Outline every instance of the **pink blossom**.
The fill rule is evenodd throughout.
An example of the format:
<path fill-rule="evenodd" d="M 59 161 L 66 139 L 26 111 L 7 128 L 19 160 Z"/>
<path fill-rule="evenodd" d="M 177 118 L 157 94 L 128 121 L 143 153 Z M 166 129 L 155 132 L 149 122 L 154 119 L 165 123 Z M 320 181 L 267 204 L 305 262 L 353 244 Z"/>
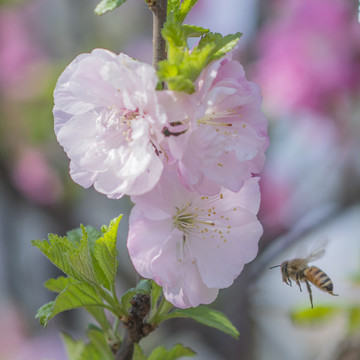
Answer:
<path fill-rule="evenodd" d="M 235 193 L 223 188 L 219 194 L 211 196 L 202 196 L 183 187 L 175 171 L 167 167 L 156 187 L 145 195 L 131 197 L 135 204 L 130 217 L 129 235 L 127 244 L 130 256 L 135 268 L 141 276 L 152 279 L 162 286 L 166 299 L 179 308 L 194 307 L 212 302 L 217 296 L 219 289 L 229 287 L 241 272 L 244 265 L 253 259 L 257 253 L 259 239 L 262 234 L 262 227 L 256 216 L 260 201 L 258 178 L 253 178 L 247 181 L 239 192 Z"/>
<path fill-rule="evenodd" d="M 79 55 L 65 70 L 59 79 L 54 93 L 55 105 L 53 110 L 55 119 L 55 131 L 58 141 L 63 147 L 71 161 L 70 166 L 70 174 L 75 182 L 86 188 L 93 185 L 96 190 L 112 198 L 120 198 L 123 194 L 136 195 L 149 191 L 159 180 L 163 167 L 162 161 L 158 156 L 161 152 L 159 144 L 163 136 L 161 132 L 166 119 L 164 111 L 158 101 L 155 89 L 158 81 L 155 71 L 150 65 L 138 62 L 123 54 L 117 55 L 104 49 L 94 49 L 92 53 Z"/>
<path fill-rule="evenodd" d="M 356 26 L 359 34 L 359 27 L 356 21 L 356 14 L 349 2 L 341 0 L 314 0 L 310 1 L 296 0 L 285 0 L 279 2 L 276 14 L 281 14 L 268 22 L 261 31 L 258 46 L 260 59 L 255 69 L 257 80 L 262 88 L 267 108 L 277 114 L 286 111 L 305 107 L 322 110 L 328 106 L 332 106 L 334 98 L 348 89 L 351 85 L 354 77 L 358 80 L 358 43 L 354 38 L 352 23 Z"/>
<path fill-rule="evenodd" d="M 265 158 L 264 153 L 268 145 L 267 122 L 260 109 L 261 98 L 259 86 L 246 80 L 243 68 L 239 62 L 224 58 L 210 64 L 201 74 L 196 84 L 196 92 L 192 95 L 195 105 L 186 129 L 174 125 L 172 131 L 183 131 L 182 135 L 170 137 L 168 141 L 170 150 L 178 162 L 178 170 L 183 184 L 190 190 L 195 190 L 202 194 L 213 195 L 219 192 L 222 186 L 233 191 L 239 191 L 245 181 L 261 171 Z"/>
<path fill-rule="evenodd" d="M 63 189 L 59 178 L 54 170 L 49 165 L 44 155 L 38 149 L 25 148 L 20 154 L 15 166 L 13 173 L 14 182 L 18 189 L 28 198 L 37 203 L 48 205 L 58 202 L 63 194 Z"/>

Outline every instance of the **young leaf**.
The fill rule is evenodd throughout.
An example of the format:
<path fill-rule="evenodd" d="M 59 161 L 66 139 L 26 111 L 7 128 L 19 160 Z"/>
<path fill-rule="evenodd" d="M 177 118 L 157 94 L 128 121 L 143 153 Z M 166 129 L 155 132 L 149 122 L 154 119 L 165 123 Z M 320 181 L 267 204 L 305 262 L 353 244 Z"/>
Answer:
<path fill-rule="evenodd" d="M 115 280 L 118 265 L 117 256 L 116 243 L 118 227 L 120 221 L 122 217 L 122 215 L 117 218 L 111 221 L 110 225 L 106 232 L 103 235 L 103 236 L 97 239 L 94 246 L 94 256 L 101 271 L 104 274 L 108 284 L 102 284 L 109 289 L 113 287 Z"/>
<path fill-rule="evenodd" d="M 207 326 L 215 328 L 225 333 L 230 335 L 235 338 L 238 338 L 239 334 L 238 330 L 237 330 L 226 316 L 222 313 L 213 309 L 209 308 L 205 306 L 199 306 L 195 308 L 182 309 L 178 309 L 168 314 L 164 318 L 163 320 L 178 317 L 183 317 L 190 318 Z"/>
<path fill-rule="evenodd" d="M 199 26 L 184 24 L 182 27 L 186 38 L 193 37 L 199 37 L 204 35 L 209 32 L 209 29 L 206 29 Z"/>
<path fill-rule="evenodd" d="M 306 326 L 325 323 L 325 322 L 330 320 L 339 310 L 339 308 L 332 306 L 315 306 L 317 307 L 297 310 L 291 312 L 290 316 L 293 322 L 297 325 Z"/>
<path fill-rule="evenodd" d="M 135 295 L 135 288 L 130 288 L 132 289 L 127 290 L 121 298 L 121 300 L 120 300 L 122 308 L 124 312 L 128 313 L 129 310 L 131 306 L 130 301 Z"/>
<path fill-rule="evenodd" d="M 87 335 L 89 339 L 91 344 L 96 348 L 101 355 L 101 359 L 106 360 L 113 360 L 114 358 L 106 339 L 102 331 L 92 329 L 92 330 L 87 331 Z"/>
<path fill-rule="evenodd" d="M 189 348 L 185 347 L 181 344 L 176 344 L 171 350 L 167 350 L 165 347 L 161 346 L 154 349 L 148 358 L 148 360 L 172 360 L 177 359 L 181 357 L 188 356 L 194 356 L 195 352 Z"/>
<path fill-rule="evenodd" d="M 168 0 L 167 7 L 167 15 L 168 17 L 175 14 L 175 12 L 177 12 L 180 7 L 181 3 L 181 0 Z"/>
<path fill-rule="evenodd" d="M 76 247 L 69 241 L 67 237 L 60 237 L 54 234 L 48 234 L 48 240 L 35 240 L 31 241 L 32 245 L 40 249 L 41 252 L 56 266 L 65 273 L 70 276 L 78 280 L 82 279 L 80 275 L 77 271 L 73 268 L 69 259 L 69 252 Z"/>
<path fill-rule="evenodd" d="M 106 13 L 114 10 L 125 2 L 127 0 L 102 0 L 96 7 L 94 11 L 96 15 L 103 15 Z"/>
<path fill-rule="evenodd" d="M 49 290 L 57 293 L 61 293 L 70 283 L 76 283 L 76 280 L 72 279 L 72 278 L 60 276 L 59 278 L 53 279 L 54 278 L 47 280 L 44 284 L 44 286 Z"/>
<path fill-rule="evenodd" d="M 97 281 L 94 271 L 92 258 L 91 255 L 88 238 L 88 235 L 84 226 L 81 225 L 82 232 L 82 236 L 79 244 L 75 249 L 74 247 L 69 255 L 69 260 L 72 266 L 77 272 L 80 275 L 82 280 L 88 282 L 92 283 L 96 283 Z"/>
<path fill-rule="evenodd" d="M 54 301 L 52 301 L 50 302 L 45 304 L 39 308 L 35 316 L 36 319 L 38 319 L 41 325 L 46 326 L 48 321 L 48 318 L 51 314 L 52 310 L 54 306 Z"/>
<path fill-rule="evenodd" d="M 191 11 L 192 7 L 196 4 L 198 0 L 183 0 L 183 1 L 180 6 L 179 10 L 175 12 L 175 17 L 176 21 L 182 24 L 189 12 Z"/>
<path fill-rule="evenodd" d="M 62 335 L 66 350 L 68 359 L 71 360 L 79 360 L 80 357 L 85 347 L 85 344 L 83 340 L 77 340 L 79 341 L 74 340 L 71 336 L 63 332 Z"/>
<path fill-rule="evenodd" d="M 200 49 L 209 44 L 214 44 L 214 49 L 210 61 L 217 59 L 223 56 L 228 52 L 234 48 L 237 44 L 239 40 L 242 35 L 241 33 L 231 34 L 223 37 L 222 34 L 209 32 L 201 39 L 198 46 Z"/>
<path fill-rule="evenodd" d="M 133 360 L 146 360 L 146 357 L 143 352 L 140 346 L 136 343 L 134 343 L 134 353 L 132 359 Z"/>
<path fill-rule="evenodd" d="M 70 283 L 56 298 L 53 302 L 47 304 L 40 308 L 36 316 L 39 320 L 42 325 L 46 327 L 49 320 L 59 313 L 64 311 L 81 307 L 94 306 L 104 306 L 102 300 L 94 288 L 89 285 L 85 283 Z"/>

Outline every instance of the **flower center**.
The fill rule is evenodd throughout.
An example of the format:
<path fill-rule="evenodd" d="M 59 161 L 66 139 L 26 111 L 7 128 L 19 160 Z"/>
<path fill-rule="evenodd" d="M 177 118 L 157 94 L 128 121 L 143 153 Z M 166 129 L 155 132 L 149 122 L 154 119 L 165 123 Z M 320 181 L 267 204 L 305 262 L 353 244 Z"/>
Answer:
<path fill-rule="evenodd" d="M 240 117 L 241 115 L 239 112 L 242 106 L 238 106 L 233 108 L 220 111 L 215 111 L 210 108 L 207 110 L 205 115 L 197 120 L 198 125 L 207 125 L 214 126 L 216 131 L 224 135 L 229 135 L 236 136 L 238 131 L 234 130 L 229 130 L 226 128 L 234 126 L 232 122 L 224 122 L 236 116 Z M 243 127 L 247 126 L 244 123 L 242 126 Z"/>
<path fill-rule="evenodd" d="M 221 210 L 217 211 L 217 204 L 223 200 L 223 193 L 215 196 L 203 196 L 195 201 L 193 202 L 188 202 L 182 207 L 176 207 L 176 212 L 173 218 L 173 226 L 183 233 L 181 240 L 179 238 L 177 245 L 177 253 L 178 261 L 183 262 L 184 258 L 191 257 L 195 260 L 191 255 L 191 249 L 190 245 L 192 241 L 212 241 L 216 242 L 218 248 L 226 243 L 231 230 L 229 212 L 237 211 L 237 207 L 226 211 Z"/>

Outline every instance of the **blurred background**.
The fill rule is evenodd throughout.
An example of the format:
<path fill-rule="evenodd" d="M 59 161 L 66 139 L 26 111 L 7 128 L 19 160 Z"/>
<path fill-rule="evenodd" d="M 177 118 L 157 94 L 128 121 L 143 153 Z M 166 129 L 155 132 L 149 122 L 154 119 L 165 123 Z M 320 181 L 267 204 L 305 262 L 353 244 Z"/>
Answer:
<path fill-rule="evenodd" d="M 197 351 L 196 359 L 219 360 L 225 359 L 260 360 L 360 360 L 360 29 L 357 0 L 221 0 L 199 0 L 186 22 L 209 28 L 224 35 L 239 31 L 244 33 L 235 56 L 245 67 L 248 79 L 259 83 L 263 92 L 263 111 L 269 119 L 270 146 L 267 152 L 267 163 L 261 177 L 262 201 L 260 216 L 264 229 L 257 258 L 248 265 L 232 287 L 222 291 L 213 306 L 227 314 L 241 332 L 238 341 L 211 329 L 180 319 L 164 324 L 142 342 L 148 351 L 161 343 L 169 346 L 181 342 Z M 47 279 L 58 275 L 57 270 L 29 243 L 33 239 L 44 239 L 50 231 L 62 235 L 81 224 L 91 224 L 99 228 L 120 213 L 124 213 L 118 240 L 120 259 L 118 286 L 120 292 L 134 286 L 137 280 L 126 250 L 127 221 L 131 206 L 129 199 L 111 200 L 91 189 L 85 190 L 71 181 L 68 171 L 68 159 L 53 134 L 52 94 L 57 79 L 66 66 L 79 54 L 99 47 L 125 53 L 137 59 L 152 63 L 152 17 L 143 0 L 129 0 L 117 10 L 101 17 L 94 15 L 96 0 L 0 0 L 0 360 L 65 360 L 66 356 L 59 332 L 65 331 L 76 337 L 83 337 L 89 318 L 81 309 L 56 316 L 44 330 L 34 317 L 37 309 L 56 296 L 41 286 Z M 336 298 L 313 287 L 314 310 L 310 310 L 310 303 L 306 289 L 291 288 L 283 283 L 279 269 L 267 269 L 312 249 L 324 239 L 328 241 L 326 256 L 314 263 L 332 278 Z"/>

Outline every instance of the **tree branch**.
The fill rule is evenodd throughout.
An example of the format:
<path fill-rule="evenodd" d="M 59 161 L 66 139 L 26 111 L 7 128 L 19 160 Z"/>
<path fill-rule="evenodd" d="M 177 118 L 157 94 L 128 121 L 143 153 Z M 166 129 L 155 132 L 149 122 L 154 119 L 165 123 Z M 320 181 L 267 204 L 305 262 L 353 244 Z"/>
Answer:
<path fill-rule="evenodd" d="M 156 328 L 156 325 L 148 324 L 144 320 L 150 310 L 150 299 L 149 295 L 143 294 L 137 294 L 132 298 L 131 302 L 130 302 L 132 306 L 129 312 L 129 316 L 123 320 L 123 322 L 125 329 L 125 334 L 120 349 L 116 352 L 115 356 L 115 360 L 131 360 L 133 356 L 134 350 L 134 344 L 139 342 L 142 338 L 146 336 Z"/>
<path fill-rule="evenodd" d="M 147 0 L 147 3 L 150 9 L 153 13 L 153 66 L 157 69 L 157 63 L 162 60 L 166 59 L 166 47 L 165 41 L 161 34 L 161 31 L 166 21 L 167 15 L 167 0 Z"/>

